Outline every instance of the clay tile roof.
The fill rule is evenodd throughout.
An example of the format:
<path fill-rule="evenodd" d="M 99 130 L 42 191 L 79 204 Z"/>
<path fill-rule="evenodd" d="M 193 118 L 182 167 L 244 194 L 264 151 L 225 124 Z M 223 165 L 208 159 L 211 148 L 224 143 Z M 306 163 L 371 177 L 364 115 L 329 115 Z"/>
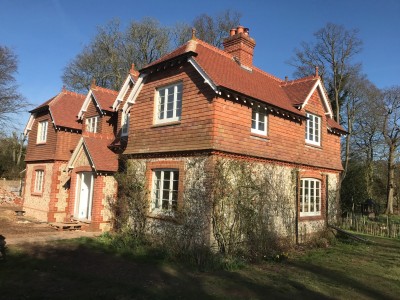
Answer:
<path fill-rule="evenodd" d="M 116 172 L 118 169 L 118 155 L 111 151 L 108 146 L 113 140 L 108 138 L 95 136 L 93 137 L 83 137 L 85 144 L 90 155 L 93 160 L 94 165 L 97 171 L 109 171 Z"/>
<path fill-rule="evenodd" d="M 116 91 L 97 86 L 93 86 L 95 87 L 91 87 L 91 90 L 102 110 L 111 111 L 112 111 L 112 106 L 118 94 L 118 92 Z"/>
<path fill-rule="evenodd" d="M 58 95 L 50 99 L 34 109 L 29 112 L 33 113 L 36 112 L 44 108 L 48 108 L 50 112 L 54 122 L 55 126 L 60 126 L 68 128 L 77 129 L 81 129 L 81 125 L 77 121 L 77 115 L 84 101 L 85 97 L 84 95 L 73 92 L 63 89 Z"/>
<path fill-rule="evenodd" d="M 58 96 L 55 96 L 50 99 L 46 101 L 40 105 L 33 109 L 29 111 L 30 113 L 34 113 L 44 108 L 48 108 L 49 103 L 55 98 Z"/>
<path fill-rule="evenodd" d="M 158 64 L 169 60 L 193 50 L 191 47 L 187 47 L 192 43 L 196 43 L 196 41 L 191 40 L 169 53 L 163 56 L 159 59 L 145 66 L 142 70 L 147 68 Z"/>
<path fill-rule="evenodd" d="M 328 117 L 327 119 L 327 123 L 330 128 L 335 129 L 342 133 L 347 134 L 348 132 L 339 124 L 333 119 L 332 119 Z"/>
<path fill-rule="evenodd" d="M 274 76 L 254 67 L 250 70 L 245 69 L 241 66 L 227 53 L 201 41 L 199 41 L 195 51 L 199 54 L 195 59 L 217 86 L 221 86 L 259 100 L 277 107 L 282 108 L 293 113 L 299 114 L 298 110 L 294 108 L 289 100 L 287 95 L 280 86 L 281 80 Z"/>
<path fill-rule="evenodd" d="M 281 88 L 282 80 L 257 68 L 253 67 L 250 71 L 242 67 L 235 61 L 231 55 L 224 51 L 197 39 L 198 40 L 191 40 L 177 49 L 145 67 L 143 70 L 169 60 L 186 53 L 193 53 L 194 59 L 216 85 L 275 106 L 296 114 L 300 114 L 298 110 L 294 107 L 285 91 Z"/>
<path fill-rule="evenodd" d="M 319 78 L 312 76 L 308 76 L 310 77 L 303 78 L 296 80 L 286 82 L 283 84 L 281 86 L 288 96 L 288 98 L 293 105 L 302 105 L 305 100 Z"/>

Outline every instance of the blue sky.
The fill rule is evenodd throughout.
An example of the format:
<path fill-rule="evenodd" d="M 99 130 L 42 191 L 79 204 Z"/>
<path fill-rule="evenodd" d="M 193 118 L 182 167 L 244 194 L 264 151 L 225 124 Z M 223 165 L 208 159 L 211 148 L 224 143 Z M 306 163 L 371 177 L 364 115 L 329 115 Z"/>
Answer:
<path fill-rule="evenodd" d="M 349 29 L 358 28 L 360 38 L 364 41 L 363 50 L 356 59 L 363 64 L 363 71 L 373 83 L 382 88 L 400 84 L 400 1 L 396 0 L 317 0 L 287 1 L 237 0 L 168 1 L 98 0 L 0 0 L 0 44 L 11 47 L 19 57 L 19 72 L 16 77 L 21 92 L 35 107 L 58 93 L 62 87 L 61 75 L 65 66 L 76 56 L 95 34 L 97 26 L 103 25 L 113 18 L 119 18 L 123 27 L 133 20 L 139 20 L 147 16 L 156 18 L 164 25 L 172 25 L 178 22 L 190 22 L 201 13 L 216 14 L 226 9 L 236 10 L 242 13 L 241 25 L 250 28 L 250 34 L 256 41 L 254 64 L 258 67 L 281 78 L 288 76 L 292 78 L 293 68 L 285 63 L 293 54 L 293 50 L 300 45 L 301 41 L 312 41 L 314 32 L 331 22 L 343 25 Z M 18 117 L 19 127 L 24 127 L 30 114 L 26 113 Z"/>

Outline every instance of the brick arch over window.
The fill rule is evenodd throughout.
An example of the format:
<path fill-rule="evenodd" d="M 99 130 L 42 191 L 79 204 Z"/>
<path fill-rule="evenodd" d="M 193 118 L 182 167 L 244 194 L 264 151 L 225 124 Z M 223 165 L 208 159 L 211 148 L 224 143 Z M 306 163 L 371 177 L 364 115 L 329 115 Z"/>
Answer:
<path fill-rule="evenodd" d="M 46 166 L 44 165 L 38 165 L 33 168 L 33 173 L 31 185 L 31 194 L 35 196 L 42 196 L 45 185 Z"/>
<path fill-rule="evenodd" d="M 299 221 L 316 220 L 322 220 L 326 219 L 326 209 L 327 193 L 326 189 L 327 185 L 326 180 L 327 180 L 327 176 L 319 171 L 313 170 L 304 170 L 299 172 L 299 175 L 297 187 L 297 202 Z M 310 209 L 310 204 L 313 204 L 313 210 Z M 304 209 L 307 207 L 304 202 L 308 203 L 308 209 Z M 314 210 L 318 209 L 319 213 Z M 315 201 L 319 201 L 318 205 Z"/>
<path fill-rule="evenodd" d="M 147 188 L 150 192 L 149 198 L 148 200 L 151 205 L 153 198 L 153 185 L 155 173 L 157 171 L 171 170 L 176 170 L 179 175 L 177 197 L 177 211 L 181 208 L 183 204 L 184 180 L 185 180 L 184 163 L 183 161 L 165 160 L 158 161 L 152 161 L 147 163 L 146 168 L 146 178 Z M 148 212 L 152 215 L 157 216 L 153 214 L 155 213 Z M 152 207 L 152 205 L 149 206 Z M 161 213 L 161 211 L 158 212 Z"/>

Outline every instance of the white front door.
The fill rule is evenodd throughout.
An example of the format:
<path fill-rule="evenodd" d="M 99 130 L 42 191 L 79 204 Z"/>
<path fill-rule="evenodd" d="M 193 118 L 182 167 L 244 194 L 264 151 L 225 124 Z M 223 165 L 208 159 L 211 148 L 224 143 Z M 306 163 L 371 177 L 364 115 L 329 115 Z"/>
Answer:
<path fill-rule="evenodd" d="M 75 218 L 82 220 L 90 220 L 91 218 L 92 197 L 93 193 L 93 174 L 90 172 L 83 172 L 78 174 L 77 183 L 77 190 L 76 197 L 77 201 L 75 207 Z"/>

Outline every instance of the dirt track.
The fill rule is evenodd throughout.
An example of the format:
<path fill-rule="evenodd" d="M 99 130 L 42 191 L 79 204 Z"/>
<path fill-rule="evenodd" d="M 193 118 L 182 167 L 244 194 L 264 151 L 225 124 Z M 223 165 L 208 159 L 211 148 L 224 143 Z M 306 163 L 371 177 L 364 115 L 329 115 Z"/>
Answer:
<path fill-rule="evenodd" d="M 86 237 L 92 237 L 100 233 L 87 232 L 78 230 L 74 231 L 59 231 L 53 228 L 48 223 L 40 222 L 28 216 L 16 216 L 15 210 L 17 210 L 18 206 L 7 204 L 2 204 L 0 207 L 0 235 L 5 237 L 7 245 L 41 242 L 55 240 L 76 238 L 85 236 Z"/>

